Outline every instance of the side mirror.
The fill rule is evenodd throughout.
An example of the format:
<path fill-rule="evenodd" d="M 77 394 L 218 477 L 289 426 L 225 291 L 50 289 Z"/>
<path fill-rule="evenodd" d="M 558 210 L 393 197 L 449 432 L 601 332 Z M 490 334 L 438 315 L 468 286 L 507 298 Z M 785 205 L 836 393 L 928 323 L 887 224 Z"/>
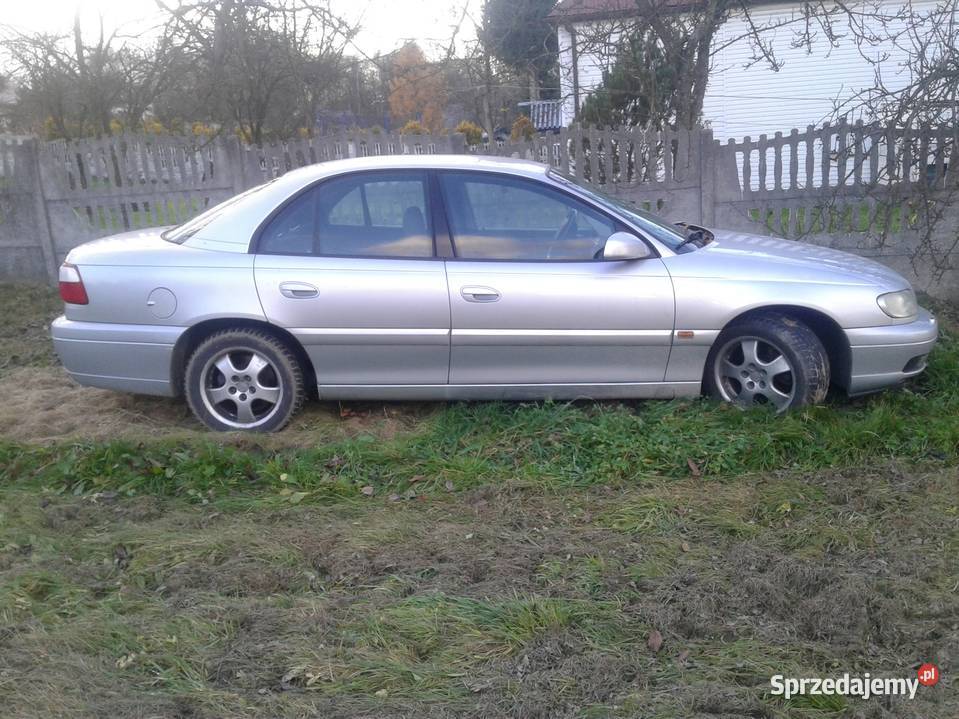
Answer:
<path fill-rule="evenodd" d="M 653 256 L 647 244 L 631 233 L 625 232 L 616 232 L 607 239 L 602 254 L 603 258 L 609 260 L 632 260 L 643 259 Z"/>

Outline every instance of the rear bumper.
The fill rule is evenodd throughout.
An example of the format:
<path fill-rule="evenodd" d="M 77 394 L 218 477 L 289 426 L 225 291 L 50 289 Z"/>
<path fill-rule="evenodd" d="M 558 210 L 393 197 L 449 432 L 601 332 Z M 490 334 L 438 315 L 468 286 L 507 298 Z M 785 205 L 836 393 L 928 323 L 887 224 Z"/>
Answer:
<path fill-rule="evenodd" d="M 171 375 L 173 353 L 176 342 L 186 328 L 154 325 L 131 325 L 73 321 L 61 316 L 51 324 L 51 334 L 56 352 L 69 375 L 82 385 L 143 394 L 173 396 L 176 392 Z"/>
<path fill-rule="evenodd" d="M 918 318 L 913 322 L 906 324 L 844 330 L 850 343 L 851 361 L 851 373 L 848 391 L 850 395 L 864 394 L 897 384 L 920 373 L 926 368 L 928 355 L 936 343 L 938 336 L 937 320 L 927 310 L 920 310 Z"/>

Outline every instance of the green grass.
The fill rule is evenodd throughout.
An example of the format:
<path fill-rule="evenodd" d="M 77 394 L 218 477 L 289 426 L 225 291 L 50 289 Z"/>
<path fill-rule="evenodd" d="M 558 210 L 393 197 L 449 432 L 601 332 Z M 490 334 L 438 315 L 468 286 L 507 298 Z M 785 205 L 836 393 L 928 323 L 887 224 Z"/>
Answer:
<path fill-rule="evenodd" d="M 194 198 L 189 199 L 171 200 L 156 202 L 151 201 L 130 203 L 125 212 L 121 209 L 101 206 L 89 208 L 83 207 L 75 207 L 74 212 L 78 218 L 90 225 L 92 229 L 101 232 L 122 232 L 128 229 L 137 229 L 179 224 L 198 214 L 202 209 L 198 200 Z"/>
<path fill-rule="evenodd" d="M 751 208 L 748 213 L 751 220 L 763 223 L 769 231 L 783 236 L 792 237 L 814 234 L 838 234 L 875 232 L 879 234 L 899 232 L 919 223 L 919 207 L 867 202 L 820 205 L 810 207 L 770 209 L 763 212 L 762 208 Z"/>
<path fill-rule="evenodd" d="M 959 342 L 947 333 L 931 358 L 928 372 L 908 388 L 852 402 L 845 399 L 779 417 L 762 410 L 744 412 L 706 400 L 636 403 L 454 404 L 422 423 L 417 431 L 385 440 L 366 434 L 321 446 L 251 452 L 207 438 L 185 443 L 168 441 L 85 443 L 45 446 L 0 442 L 0 482 L 27 482 L 79 494 L 100 491 L 141 492 L 188 496 L 200 502 L 207 494 L 270 493 L 277 504 L 358 498 L 365 486 L 380 494 L 402 494 L 414 486 L 417 493 L 443 492 L 448 482 L 458 489 L 508 482 L 550 489 L 640 483 L 651 477 L 688 477 L 691 464 L 705 477 L 726 477 L 787 468 L 800 471 L 869 465 L 890 460 L 956 463 L 959 448 Z M 656 516 L 625 521 L 656 523 Z M 649 512 L 662 514 L 666 510 L 653 506 Z"/>
<path fill-rule="evenodd" d="M 389 406 L 409 420 L 399 432 L 333 412 L 350 433 L 295 426 L 296 442 L 195 433 L 172 440 L 143 435 L 121 441 L 0 442 L 0 704 L 9 716 L 376 717 L 650 717 L 754 716 L 781 719 L 880 716 L 951 719 L 959 714 L 954 676 L 959 540 L 959 341 L 948 328 L 924 375 L 905 389 L 774 417 L 764 411 L 742 412 L 708 401 L 576 403 L 456 403 L 425 410 Z M 836 676 L 844 672 L 909 676 L 918 660 L 939 662 L 944 680 L 909 704 L 807 697 L 784 701 L 769 694 L 769 676 Z M 2 331 L 10 358 L 0 371 L 34 368 L 5 378 L 10 384 L 58 373 L 43 326 L 56 304 L 44 289 L 4 286 L 3 304 L 40 310 L 6 313 Z M 654 630 L 664 637 L 658 653 L 646 644 Z"/>
<path fill-rule="evenodd" d="M 57 363 L 47 329 L 50 320 L 62 311 L 62 302 L 55 290 L 48 287 L 31 283 L 0 283 L 0 307 L 5 315 L 0 323 L 0 345 L 3 349 L 0 355 L 0 376 L 20 367 L 48 366 Z"/>
<path fill-rule="evenodd" d="M 0 636 L 5 643 L 0 698 L 15 716 L 132 716 L 189 713 L 198 716 L 402 715 L 529 716 L 539 707 L 548 716 L 646 716 L 660 718 L 719 714 L 811 719 L 852 715 L 853 702 L 800 698 L 787 703 L 768 694 L 770 675 L 836 675 L 844 671 L 907 674 L 916 656 L 948 665 L 949 643 L 915 637 L 946 637 L 958 611 L 954 555 L 959 548 L 959 486 L 955 469 L 918 473 L 890 467 L 869 472 L 751 475 L 729 480 L 661 478 L 633 488 L 571 488 L 545 496 L 535 488 L 452 492 L 423 501 L 395 502 L 377 497 L 324 506 L 301 504 L 277 508 L 266 494 L 241 508 L 180 497 L 71 496 L 10 483 L 0 487 Z M 949 686 L 920 695 L 915 708 L 926 719 L 948 719 L 957 707 Z M 653 629 L 665 638 L 659 653 L 646 647 Z M 916 564 L 916 545 L 937 547 Z"/>

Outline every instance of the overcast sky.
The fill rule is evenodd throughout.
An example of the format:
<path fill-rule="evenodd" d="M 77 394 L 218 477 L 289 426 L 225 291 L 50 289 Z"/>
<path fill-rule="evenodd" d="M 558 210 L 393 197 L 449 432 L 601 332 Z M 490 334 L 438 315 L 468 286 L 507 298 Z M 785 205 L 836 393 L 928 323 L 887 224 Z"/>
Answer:
<path fill-rule="evenodd" d="M 465 8 L 470 14 L 462 25 L 459 37 L 465 42 L 474 38 L 474 24 L 469 17 L 479 19 L 483 0 L 333 0 L 334 9 L 345 18 L 360 22 L 362 29 L 355 42 L 354 53 L 371 55 L 392 50 L 408 39 L 416 40 L 428 55 L 438 56 L 446 45 Z M 160 17 L 155 0 L 0 0 L 0 24 L 10 25 L 21 30 L 40 30 L 50 32 L 67 32 L 72 26 L 74 15 L 79 8 L 84 32 L 96 33 L 101 15 L 107 30 L 118 27 L 132 34 L 139 34 L 158 24 Z M 169 0 L 172 6 L 177 0 Z"/>

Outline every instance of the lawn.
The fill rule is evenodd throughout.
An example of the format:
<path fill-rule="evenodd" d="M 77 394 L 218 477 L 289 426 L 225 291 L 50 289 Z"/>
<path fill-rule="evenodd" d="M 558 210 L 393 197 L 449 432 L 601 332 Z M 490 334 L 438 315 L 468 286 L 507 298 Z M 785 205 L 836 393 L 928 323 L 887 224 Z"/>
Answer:
<path fill-rule="evenodd" d="M 837 397 L 824 406 L 779 418 L 736 411 L 705 401 L 595 403 L 313 404 L 281 435 L 255 438 L 205 434 L 174 401 L 128 397 L 70 386 L 50 353 L 43 326 L 57 305 L 45 289 L 0 286 L 5 358 L 0 363 L 0 392 L 11 399 L 0 412 L 0 701 L 7 716 L 174 717 L 832 717 L 954 719 L 959 713 L 955 676 L 959 653 L 959 347 L 947 307 L 942 309 L 948 329 L 926 375 L 903 390 L 852 402 Z M 943 679 L 911 700 L 772 696 L 770 676 L 908 675 L 923 661 L 939 664 Z"/>

